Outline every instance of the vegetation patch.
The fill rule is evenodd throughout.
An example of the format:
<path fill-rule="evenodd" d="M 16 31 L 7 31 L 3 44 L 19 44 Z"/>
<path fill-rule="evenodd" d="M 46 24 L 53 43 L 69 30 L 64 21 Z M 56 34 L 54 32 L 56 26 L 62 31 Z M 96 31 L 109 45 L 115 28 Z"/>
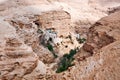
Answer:
<path fill-rule="evenodd" d="M 43 32 L 40 28 L 39 30 L 38 28 L 37 33 L 42 34 L 43 34 Z"/>
<path fill-rule="evenodd" d="M 85 43 L 84 42 L 87 40 L 85 38 L 80 38 L 76 40 L 80 43 L 79 44 Z"/>
<path fill-rule="evenodd" d="M 50 44 L 53 43 L 53 38 L 49 35 L 52 34 L 54 35 L 52 36 L 56 35 L 56 32 L 55 32 L 50 29 L 49 29 L 45 31 L 41 30 L 43 29 L 39 29 L 38 28 L 37 33 L 41 34 L 39 37 L 40 41 L 40 45 L 41 44 L 51 52 L 52 52 L 53 55 L 56 59 L 58 57 L 55 53 L 53 46 L 53 45 Z M 46 36 L 47 35 L 49 36 Z M 47 40 L 47 38 L 48 38 L 48 39 Z"/>
<path fill-rule="evenodd" d="M 74 55 L 77 53 L 76 49 L 72 50 L 74 49 L 70 50 L 69 54 L 67 54 L 63 55 L 63 56 L 59 64 L 57 65 L 59 65 L 56 71 L 56 73 L 59 73 L 65 71 L 70 67 L 74 65 L 73 63 L 72 63 L 74 59 Z"/>
<path fill-rule="evenodd" d="M 55 58 L 59 57 L 55 54 L 53 47 L 49 42 L 47 45 L 48 50 L 52 52 L 52 53 Z"/>

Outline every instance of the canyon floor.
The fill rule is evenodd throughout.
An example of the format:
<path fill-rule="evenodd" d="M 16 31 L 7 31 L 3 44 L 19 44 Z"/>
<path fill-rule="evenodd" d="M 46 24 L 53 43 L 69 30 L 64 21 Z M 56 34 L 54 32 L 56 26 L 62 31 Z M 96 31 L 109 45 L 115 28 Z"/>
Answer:
<path fill-rule="evenodd" d="M 0 80 L 120 80 L 120 0 L 0 0 Z"/>

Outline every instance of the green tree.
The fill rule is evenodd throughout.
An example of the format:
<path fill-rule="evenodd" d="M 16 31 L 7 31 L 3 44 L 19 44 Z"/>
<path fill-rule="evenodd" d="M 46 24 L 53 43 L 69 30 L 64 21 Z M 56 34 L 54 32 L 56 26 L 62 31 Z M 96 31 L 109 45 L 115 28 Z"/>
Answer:
<path fill-rule="evenodd" d="M 73 56 L 77 53 L 75 48 L 75 50 L 71 49 L 73 50 L 70 50 L 69 54 L 62 55 L 64 56 L 62 58 L 57 69 L 56 73 L 58 73 L 62 72 L 66 70 L 70 67 L 74 65 L 73 63 L 72 65 L 73 60 L 74 60 Z"/>

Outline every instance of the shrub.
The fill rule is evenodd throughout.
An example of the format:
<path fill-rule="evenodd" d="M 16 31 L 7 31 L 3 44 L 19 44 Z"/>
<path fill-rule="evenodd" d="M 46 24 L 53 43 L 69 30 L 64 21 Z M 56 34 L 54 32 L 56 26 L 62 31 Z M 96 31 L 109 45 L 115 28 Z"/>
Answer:
<path fill-rule="evenodd" d="M 37 33 L 42 34 L 43 34 L 43 32 L 40 28 L 39 30 L 38 28 Z"/>
<path fill-rule="evenodd" d="M 52 45 L 51 44 L 47 44 L 47 46 L 48 50 L 52 52 L 53 55 L 56 59 L 58 57 L 55 53 Z"/>
<path fill-rule="evenodd" d="M 76 53 L 76 49 L 74 50 L 70 50 L 69 54 L 64 54 L 61 60 L 57 69 L 56 73 L 58 73 L 62 72 L 66 70 L 70 67 L 74 65 L 73 63 L 72 65 L 72 63 L 74 59 L 73 57 Z"/>
<path fill-rule="evenodd" d="M 54 51 L 52 53 L 55 58 L 59 57 L 58 56 L 58 55 L 55 54 Z"/>
<path fill-rule="evenodd" d="M 77 40 L 80 44 L 85 42 L 87 40 L 84 38 L 79 38 L 81 39 L 77 39 Z"/>
<path fill-rule="evenodd" d="M 71 49 L 73 50 L 70 50 L 70 52 L 68 56 L 66 57 L 69 59 L 73 57 L 76 53 L 77 53 L 75 48 L 75 50 Z"/>
<path fill-rule="evenodd" d="M 51 44 L 47 44 L 47 46 L 48 50 L 52 52 L 53 50 L 53 46 Z"/>

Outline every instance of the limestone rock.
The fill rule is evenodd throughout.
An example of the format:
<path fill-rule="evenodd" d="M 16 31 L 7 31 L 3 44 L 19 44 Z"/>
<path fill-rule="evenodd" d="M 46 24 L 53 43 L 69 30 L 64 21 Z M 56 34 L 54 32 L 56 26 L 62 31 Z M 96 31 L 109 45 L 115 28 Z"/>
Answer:
<path fill-rule="evenodd" d="M 41 45 L 38 44 L 39 42 L 36 43 L 36 42 L 32 44 L 33 51 L 38 55 L 39 59 L 39 60 L 43 61 L 43 62 L 48 64 L 54 62 L 54 58 L 55 59 L 52 53 L 46 48 Z"/>
<path fill-rule="evenodd" d="M 120 53 L 120 18 L 120 14 L 119 10 L 120 0 L 0 0 L 0 80 L 119 80 L 120 78 Z M 73 33 L 75 28 L 80 34 L 88 33 L 87 40 L 80 52 L 77 53 L 73 62 L 75 65 L 70 67 L 65 71 L 61 73 L 55 73 L 56 65 L 60 58 L 55 59 L 51 53 L 44 47 L 39 43 L 40 34 L 36 33 L 39 28 L 45 29 L 50 28 L 55 29 L 58 33 L 59 37 L 69 36 L 69 32 Z M 67 52 L 72 48 L 76 48 L 77 44 L 75 37 L 73 42 L 69 39 L 64 39 L 63 43 L 61 48 L 56 47 L 56 49 L 60 50 L 63 54 Z M 113 13 L 114 11 L 117 12 L 108 16 L 108 12 Z M 112 9 L 113 7 L 117 7 L 110 12 L 109 9 Z M 87 29 L 90 27 L 89 32 Z M 93 25 L 91 25 L 95 22 L 97 22 Z M 98 19 L 103 18 L 100 20 Z"/>
<path fill-rule="evenodd" d="M 89 52 L 94 53 L 94 51 L 110 44 L 111 43 L 112 43 L 120 39 L 120 37 L 119 32 L 120 34 L 119 20 L 120 16 L 118 16 L 119 12 L 115 12 L 117 13 L 112 14 L 108 17 L 106 17 L 102 19 L 97 22 L 89 29 L 87 41 L 84 46 L 84 49 Z"/>
<path fill-rule="evenodd" d="M 87 57 L 87 58 L 82 60 L 76 59 L 75 64 L 75 66 L 70 67 L 68 70 L 59 74 L 55 74 L 54 76 L 57 76 L 53 79 L 56 80 L 118 80 L 120 79 L 119 74 L 120 76 L 120 63 L 119 65 L 120 57 L 120 53 L 119 55 L 120 49 L 120 43 L 119 39 L 120 39 L 119 33 L 120 33 L 119 25 L 120 16 L 118 15 L 120 12 L 117 12 L 100 20 L 101 24 L 93 25 L 90 29 L 90 34 L 88 34 L 88 37 L 90 37 L 90 35 L 94 35 L 87 39 L 89 40 L 85 43 L 92 42 L 88 45 L 93 45 L 94 48 L 90 48 L 92 47 L 85 44 L 84 45 L 88 47 L 84 48 L 87 52 L 87 49 L 89 53 L 91 49 L 92 50 L 96 49 L 96 54 L 94 54 L 91 56 Z M 104 41 L 99 44 L 95 43 L 94 38 L 97 37 L 98 42 L 101 41 L 103 40 L 101 39 L 105 39 L 105 41 Z M 97 35 L 94 33 L 98 31 L 100 31 L 99 36 L 97 33 Z M 78 56 L 82 53 L 79 52 L 79 55 L 78 55 L 74 58 L 80 57 L 82 56 Z M 102 45 L 102 46 L 99 45 L 103 44 Z M 95 44 L 95 48 L 94 46 Z M 111 41 L 112 40 L 114 41 Z"/>
<path fill-rule="evenodd" d="M 16 78 L 20 79 L 25 75 L 31 73 L 37 65 L 38 58 L 37 57 L 30 47 L 27 46 L 19 41 L 18 39 L 14 38 L 9 38 L 7 39 L 5 44 L 1 46 L 3 49 L 0 53 L 1 55 L 0 60 L 1 58 L 0 63 L 1 63 L 0 66 L 0 70 L 1 74 L 0 77 L 2 80 L 7 79 L 7 80 L 14 79 L 16 80 Z"/>
<path fill-rule="evenodd" d="M 42 13 L 39 17 L 38 15 L 38 20 L 35 21 L 36 25 L 37 23 L 39 27 L 43 29 L 47 29 L 54 28 L 57 32 L 58 36 L 64 35 L 62 36 L 69 35 L 71 22 L 71 17 L 69 13 L 65 11 L 61 10 L 59 11 L 51 11 Z"/>
<path fill-rule="evenodd" d="M 16 32 L 15 28 L 8 23 L 4 21 L 1 20 L 0 25 L 1 23 L 0 36 L 0 79 L 3 80 L 22 80 L 23 76 L 24 76 L 31 73 L 36 69 L 39 70 L 39 74 L 42 74 L 46 72 L 46 68 L 45 68 L 46 66 L 42 62 L 40 63 L 38 56 L 34 53 L 31 47 L 25 44 L 24 43 L 19 37 L 16 33 Z M 39 66 L 41 67 L 36 67 Z M 43 65 L 45 66 L 42 66 Z"/>
<path fill-rule="evenodd" d="M 54 58 L 54 57 L 50 51 L 49 51 L 41 45 L 40 46 L 40 42 L 39 38 L 40 34 L 37 33 L 38 27 L 37 29 L 37 25 L 36 25 L 32 22 L 37 19 L 36 18 L 35 15 L 33 19 L 30 18 L 32 17 L 26 16 L 28 17 L 23 16 L 17 17 L 19 16 L 15 17 L 12 19 L 7 20 L 9 21 L 11 25 L 13 25 L 14 28 L 15 26 L 16 32 L 21 40 L 27 45 L 32 47 L 33 51 L 36 53 L 39 58 L 39 60 L 43 61 L 45 63 L 49 63 L 53 62 Z M 23 18 L 25 21 L 22 21 Z"/>

